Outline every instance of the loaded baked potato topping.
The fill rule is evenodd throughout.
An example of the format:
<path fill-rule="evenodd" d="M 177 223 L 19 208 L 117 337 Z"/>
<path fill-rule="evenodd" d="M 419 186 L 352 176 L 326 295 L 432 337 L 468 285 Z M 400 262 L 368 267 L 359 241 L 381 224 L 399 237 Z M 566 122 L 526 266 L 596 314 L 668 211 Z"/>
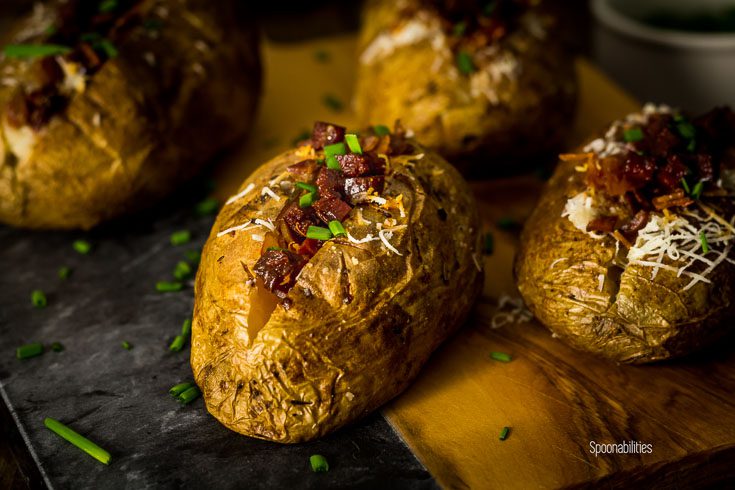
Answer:
<path fill-rule="evenodd" d="M 598 238 L 611 235 L 624 252 L 619 257 L 622 263 L 632 263 L 652 268 L 652 279 L 662 267 L 692 279 L 683 288 L 688 290 L 698 282 L 709 282 L 708 275 L 723 262 L 735 263 L 730 255 L 735 232 L 735 203 L 733 196 L 735 181 L 735 114 L 728 108 L 718 108 L 696 118 L 691 119 L 665 106 L 646 105 L 642 111 L 612 124 L 605 136 L 589 143 L 580 154 L 562 155 L 561 159 L 578 163 L 576 170 L 584 176 L 587 189 L 569 199 L 563 213 L 579 230 Z"/>

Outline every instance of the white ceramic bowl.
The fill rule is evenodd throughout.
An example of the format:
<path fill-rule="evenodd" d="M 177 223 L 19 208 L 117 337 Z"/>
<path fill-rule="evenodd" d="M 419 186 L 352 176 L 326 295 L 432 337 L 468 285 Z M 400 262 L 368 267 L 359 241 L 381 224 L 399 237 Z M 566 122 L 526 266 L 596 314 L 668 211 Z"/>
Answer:
<path fill-rule="evenodd" d="M 735 0 L 592 0 L 592 11 L 597 23 L 594 33 L 594 58 L 600 67 L 640 100 L 669 104 L 696 112 L 703 112 L 717 105 L 729 105 L 735 107 L 735 33 L 697 33 L 658 28 L 646 24 L 640 20 L 653 12 L 689 13 L 720 9 L 724 7 L 735 7 Z"/>

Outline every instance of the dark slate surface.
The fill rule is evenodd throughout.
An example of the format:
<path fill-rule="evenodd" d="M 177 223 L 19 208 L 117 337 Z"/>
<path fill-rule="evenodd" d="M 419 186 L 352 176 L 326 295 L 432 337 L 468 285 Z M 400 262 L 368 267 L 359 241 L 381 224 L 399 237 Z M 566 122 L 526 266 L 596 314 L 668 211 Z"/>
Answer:
<path fill-rule="evenodd" d="M 18 441 L 25 441 L 26 458 L 40 470 L 36 476 L 54 488 L 276 488 L 286 487 L 323 488 L 335 487 L 436 488 L 436 483 L 379 413 L 324 440 L 300 445 L 286 446 L 250 439 L 227 430 L 207 414 L 201 399 L 186 407 L 180 407 L 166 392 L 174 383 L 191 379 L 187 350 L 171 354 L 166 348 L 191 310 L 194 295 L 190 286 L 182 293 L 158 294 L 153 286 L 157 280 L 170 279 L 174 264 L 183 258 L 185 250 L 202 247 L 213 218 L 194 216 L 190 200 L 181 205 L 183 193 L 152 212 L 90 232 L 29 232 L 0 227 L 0 390 L 9 413 L 21 427 L 8 427 Z M 110 467 L 102 465 L 47 430 L 42 423 L 45 417 L 57 418 L 111 452 L 113 459 Z M 15 347 L 33 341 L 62 343 L 66 350 L 22 361 L 15 359 Z M 324 454 L 331 465 L 327 474 L 312 474 L 307 458 L 314 453 Z M 169 244 L 170 233 L 179 229 L 190 229 L 194 235 L 193 243 L 177 248 Z M 45 290 L 50 304 L 44 309 L 34 309 L 29 300 L 33 289 Z M 89 239 L 95 247 L 89 257 L 76 253 L 70 244 L 77 238 Z M 59 266 L 73 267 L 72 277 L 64 282 L 56 277 Z M 130 352 L 120 347 L 123 339 L 134 345 Z"/>

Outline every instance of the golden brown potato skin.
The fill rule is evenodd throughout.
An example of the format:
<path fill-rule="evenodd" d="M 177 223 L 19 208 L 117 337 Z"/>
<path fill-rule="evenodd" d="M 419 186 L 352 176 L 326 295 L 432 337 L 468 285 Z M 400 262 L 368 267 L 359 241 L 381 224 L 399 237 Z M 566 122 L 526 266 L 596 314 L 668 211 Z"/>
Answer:
<path fill-rule="evenodd" d="M 195 175 L 207 161 L 246 133 L 251 125 L 260 89 L 260 65 L 256 30 L 254 26 L 235 23 L 230 2 L 156 0 L 142 2 L 143 17 L 160 21 L 161 26 L 154 38 L 143 26 L 137 26 L 118 48 L 120 55 L 109 60 L 91 77 L 84 92 L 73 95 L 66 110 L 56 116 L 34 137 L 35 144 L 29 154 L 20 159 L 10 151 L 6 108 L 14 87 L 0 85 L 0 221 L 16 226 L 34 228 L 89 228 L 105 220 L 143 207 L 173 190 L 177 184 Z M 54 18 L 53 8 L 45 8 L 42 16 L 22 22 L 11 42 L 33 42 L 37 37 L 17 37 L 19 31 L 51 25 Z M 0 64 L 0 73 L 23 82 L 30 64 L 13 59 L 4 59 Z"/>
<path fill-rule="evenodd" d="M 404 165 L 393 162 L 394 172 L 387 179 L 383 196 L 403 194 L 408 227 L 396 233 L 390 241 L 403 255 L 390 252 L 377 241 L 357 245 L 341 238 L 328 241 L 303 269 L 288 297 L 293 301 L 288 311 L 279 305 L 266 325 L 257 333 L 248 331 L 248 316 L 251 309 L 249 273 L 261 253 L 261 242 L 252 240 L 251 232 L 262 233 L 266 230 L 230 233 L 217 237 L 217 233 L 256 217 L 274 220 L 285 203 L 261 195 L 261 188 L 288 166 L 303 159 L 294 150 L 284 153 L 259 168 L 242 186 L 254 183 L 254 190 L 243 199 L 222 208 L 204 249 L 196 280 L 192 338 L 191 366 L 210 413 L 228 428 L 246 435 L 288 444 L 318 438 L 373 411 L 408 387 L 432 352 L 464 321 L 481 288 L 479 219 L 473 197 L 458 172 L 432 151 L 414 145 L 415 151 L 426 156 Z M 343 225 L 355 238 L 363 238 L 371 225 L 359 224 L 354 209 Z M 382 215 L 370 207 L 363 210 L 364 219 L 375 220 Z"/>
<path fill-rule="evenodd" d="M 732 321 L 735 316 L 735 267 L 727 263 L 720 264 L 708 277 L 712 284 L 700 282 L 685 292 L 681 290 L 691 280 L 666 270 L 659 270 L 655 280 L 651 280 L 651 269 L 636 265 L 629 265 L 621 272 L 612 266 L 616 243 L 610 236 L 599 241 L 575 228 L 569 220 L 561 216 L 567 199 L 585 190 L 584 174 L 574 171 L 574 162 L 560 162 L 537 206 L 526 223 L 521 238 L 521 247 L 515 261 L 515 274 L 519 290 L 529 308 L 538 319 L 558 336 L 576 348 L 622 363 L 645 363 L 683 356 L 709 343 L 732 328 Z M 599 274 L 605 274 L 604 288 L 600 291 Z"/>
<path fill-rule="evenodd" d="M 490 81 L 489 88 L 498 100 L 493 101 L 483 92 L 473 91 L 471 78 L 481 76 L 485 70 L 479 69 L 472 77 L 458 73 L 454 55 L 449 55 L 438 65 L 439 52 L 432 47 L 438 36 L 396 48 L 393 52 L 370 63 L 364 63 L 364 52 L 379 35 L 395 29 L 412 18 L 431 18 L 417 0 L 402 2 L 407 10 L 414 10 L 420 13 L 407 18 L 391 0 L 368 0 L 365 5 L 358 49 L 362 60 L 359 64 L 355 100 L 356 111 L 361 122 L 389 122 L 399 118 L 407 128 L 414 130 L 417 139 L 470 173 L 498 172 L 497 165 L 512 160 L 523 160 L 557 150 L 570 125 L 575 109 L 577 84 L 572 57 L 565 53 L 558 39 L 553 33 L 548 15 L 539 14 L 539 24 L 548 29 L 546 39 L 539 39 L 526 28 L 521 28 L 508 35 L 498 44 L 496 57 L 511 56 L 517 63 L 518 75 Z"/>

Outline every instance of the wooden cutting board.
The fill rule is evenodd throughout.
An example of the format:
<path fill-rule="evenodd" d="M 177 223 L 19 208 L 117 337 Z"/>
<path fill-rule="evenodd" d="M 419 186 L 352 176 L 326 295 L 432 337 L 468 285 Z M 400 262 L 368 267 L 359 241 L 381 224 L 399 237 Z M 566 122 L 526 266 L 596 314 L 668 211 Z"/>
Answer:
<path fill-rule="evenodd" d="M 517 297 L 510 268 L 518 242 L 517 232 L 500 230 L 495 224 L 504 217 L 522 221 L 529 214 L 544 183 L 534 174 L 473 184 L 487 230 L 495 236 L 495 252 L 485 260 L 486 276 L 484 293 L 470 322 L 434 356 L 415 384 L 383 412 L 440 484 L 450 488 L 541 488 L 583 486 L 629 487 L 633 484 L 686 487 L 735 480 L 735 350 L 730 342 L 689 360 L 643 367 L 621 366 L 578 353 L 551 337 L 550 333 L 533 321 L 492 328 L 501 296 Z M 265 93 L 254 136 L 223 166 L 217 176 L 219 197 L 227 197 L 256 166 L 288 147 L 293 139 L 317 118 L 349 126 L 355 121 L 348 105 L 354 80 L 354 37 L 348 36 L 303 43 L 297 46 L 266 44 L 264 52 L 266 74 Z M 577 66 L 581 82 L 580 105 L 568 147 L 578 145 L 612 121 L 640 106 L 588 63 L 581 60 Z M 631 440 L 653 445 L 651 454 L 592 455 L 589 443 L 620 443 Z M 491 360 L 492 351 L 502 351 L 514 356 L 510 364 Z M 341 112 L 332 109 L 322 101 L 328 95 L 345 103 Z M 499 441 L 499 433 L 504 426 L 512 427 L 508 440 Z"/>

